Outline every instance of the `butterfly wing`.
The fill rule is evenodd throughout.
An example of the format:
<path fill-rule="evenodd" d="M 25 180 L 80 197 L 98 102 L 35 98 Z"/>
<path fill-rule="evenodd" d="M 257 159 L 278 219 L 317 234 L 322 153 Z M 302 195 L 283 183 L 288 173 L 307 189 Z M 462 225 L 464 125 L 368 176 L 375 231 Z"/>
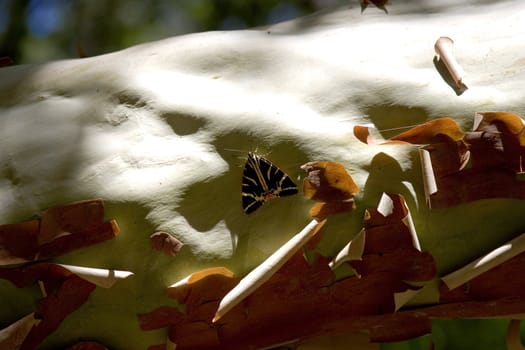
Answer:
<path fill-rule="evenodd" d="M 250 214 L 264 204 L 266 200 L 277 197 L 292 195 L 298 192 L 297 187 L 290 177 L 270 161 L 260 156 L 250 152 L 244 168 L 242 184 L 242 199 L 243 209 L 246 214 Z"/>

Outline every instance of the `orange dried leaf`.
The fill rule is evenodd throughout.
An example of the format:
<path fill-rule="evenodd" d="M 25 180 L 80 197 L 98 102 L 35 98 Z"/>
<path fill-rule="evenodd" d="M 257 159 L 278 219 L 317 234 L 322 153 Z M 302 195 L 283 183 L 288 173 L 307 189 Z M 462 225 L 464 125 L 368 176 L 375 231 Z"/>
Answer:
<path fill-rule="evenodd" d="M 303 185 L 303 190 L 306 197 L 323 202 L 332 202 L 352 200 L 353 196 L 360 190 L 341 163 L 326 161 L 320 161 L 316 162 L 309 162 L 300 167 L 307 172 L 307 176 L 304 180 Z"/>
<path fill-rule="evenodd" d="M 464 134 L 457 123 L 451 118 L 446 117 L 433 120 L 417 126 L 405 132 L 391 138 L 391 140 L 402 141 L 408 142 L 414 144 L 426 144 L 446 141 L 447 140 L 451 140 L 456 141 L 461 140 L 464 136 Z"/>

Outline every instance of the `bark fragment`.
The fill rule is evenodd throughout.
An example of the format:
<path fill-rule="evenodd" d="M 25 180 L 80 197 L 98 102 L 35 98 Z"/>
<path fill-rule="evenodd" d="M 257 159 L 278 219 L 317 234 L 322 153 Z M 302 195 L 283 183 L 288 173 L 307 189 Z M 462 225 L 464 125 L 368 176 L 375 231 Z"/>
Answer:
<path fill-rule="evenodd" d="M 104 222 L 104 205 L 102 199 L 94 199 L 77 202 L 44 210 L 40 219 L 16 224 L 6 224 L 0 226 L 0 265 L 5 265 L 28 262 L 39 259 L 45 259 L 55 257 L 77 249 L 102 242 L 113 238 L 120 232 L 115 220 Z"/>

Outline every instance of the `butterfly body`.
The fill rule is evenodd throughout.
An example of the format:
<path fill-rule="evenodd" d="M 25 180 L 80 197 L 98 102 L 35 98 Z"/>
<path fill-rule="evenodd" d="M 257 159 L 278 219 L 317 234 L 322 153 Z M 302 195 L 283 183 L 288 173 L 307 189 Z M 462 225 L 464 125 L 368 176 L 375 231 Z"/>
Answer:
<path fill-rule="evenodd" d="M 264 204 L 268 200 L 279 197 L 296 194 L 298 192 L 297 187 L 287 174 L 274 164 L 261 156 L 250 152 L 247 159 L 243 172 L 242 187 L 242 199 L 243 209 L 246 214 L 250 214 Z"/>

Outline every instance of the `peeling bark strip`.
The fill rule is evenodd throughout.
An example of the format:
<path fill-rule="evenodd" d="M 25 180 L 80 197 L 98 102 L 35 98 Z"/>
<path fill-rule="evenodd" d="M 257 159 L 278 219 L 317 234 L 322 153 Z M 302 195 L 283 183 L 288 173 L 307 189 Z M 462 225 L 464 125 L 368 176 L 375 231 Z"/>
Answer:
<path fill-rule="evenodd" d="M 459 269 L 441 278 L 441 279 L 451 291 L 452 290 L 460 286 L 466 284 L 473 279 L 487 271 L 492 269 L 513 258 L 525 252 L 525 233 L 508 242 Z"/>
<path fill-rule="evenodd" d="M 307 174 L 303 182 L 303 192 L 306 197 L 318 201 L 310 210 L 310 215 L 317 220 L 321 221 L 334 214 L 351 211 L 355 207 L 354 200 L 354 196 L 359 190 L 353 179 L 347 172 L 344 166 L 340 163 L 328 161 L 314 161 L 302 165 L 301 167 Z"/>
<path fill-rule="evenodd" d="M 468 89 L 463 80 L 465 73 L 463 69 L 459 64 L 453 54 L 453 40 L 448 37 L 440 37 L 435 44 L 435 51 L 438 56 L 440 61 L 445 65 L 449 73 L 455 84 L 457 89 L 462 92 Z"/>
<path fill-rule="evenodd" d="M 68 270 L 72 273 L 82 278 L 83 279 L 92 283 L 99 287 L 106 288 L 111 288 L 118 280 L 125 279 L 134 274 L 129 271 L 116 270 L 112 269 L 89 268 L 89 267 L 76 266 L 61 264 L 57 264 L 60 266 Z"/>
<path fill-rule="evenodd" d="M 513 113 L 505 112 L 480 112 L 475 114 L 474 131 L 464 133 L 451 118 L 439 118 L 420 125 L 385 141 L 385 144 L 402 142 L 420 145 L 421 162 L 427 205 L 433 208 L 442 208 L 480 199 L 495 198 L 514 198 L 525 199 L 525 182 L 515 176 L 523 172 L 525 155 L 525 127 L 522 119 Z M 359 139 L 371 143 L 379 143 L 372 140 L 362 127 L 356 127 L 353 132 Z"/>
<path fill-rule="evenodd" d="M 120 232 L 116 221 L 104 222 L 104 205 L 102 199 L 94 199 L 73 203 L 63 206 L 51 208 L 43 211 L 41 219 L 15 224 L 0 225 L 0 265 L 4 265 L 28 262 L 38 259 L 45 259 L 61 255 L 76 249 L 99 243 L 113 238 Z"/>
<path fill-rule="evenodd" d="M 431 164 L 434 171 L 437 191 L 428 198 L 430 206 L 435 208 L 446 207 L 474 200 L 489 198 L 525 198 L 525 182 L 519 180 L 515 176 L 522 171 L 522 160 L 525 153 L 525 144 L 522 140 L 523 128 L 523 123 L 519 117 L 510 113 L 500 112 L 496 113 L 477 113 L 478 122 L 473 132 L 467 132 L 462 140 L 454 143 L 448 142 L 433 143 L 423 148 L 429 151 Z M 454 170 L 451 165 L 451 158 L 455 162 L 454 167 L 458 167 Z M 517 128 L 521 123 L 521 128 Z"/>
<path fill-rule="evenodd" d="M 326 220 L 319 222 L 314 219 L 300 232 L 294 236 L 264 261 L 241 280 L 232 290 L 227 293 L 221 301 L 211 322 L 215 323 L 238 304 L 245 298 L 255 291 L 268 280 L 322 228 Z"/>
<path fill-rule="evenodd" d="M 525 263 L 525 253 L 517 256 L 473 279 L 469 283 L 450 290 L 442 283 L 440 290 L 440 303 L 435 305 L 413 308 L 393 312 L 392 290 L 402 290 L 410 287 L 400 281 L 396 281 L 388 271 L 374 271 L 366 278 L 351 277 L 341 281 L 334 281 L 334 275 L 328 270 L 325 257 L 318 257 L 313 265 L 309 265 L 301 254 L 297 254 L 266 283 L 234 310 L 223 318 L 217 328 L 203 320 L 212 315 L 220 299 L 219 295 L 214 295 L 214 302 L 198 297 L 201 303 L 192 305 L 189 312 L 183 313 L 176 308 L 172 308 L 177 315 L 171 319 L 165 318 L 159 329 L 170 323 L 170 338 L 180 350 L 197 349 L 243 349 L 269 346 L 293 339 L 365 330 L 369 331 L 371 342 L 399 341 L 431 333 L 431 319 L 438 318 L 448 319 L 490 317 L 503 317 L 525 312 L 525 279 L 507 277 L 520 275 Z M 191 290 L 201 295 L 212 291 L 206 283 Z M 150 316 L 156 313 L 166 316 L 166 311 L 155 310 Z M 226 277 L 224 283 L 236 283 L 233 279 Z M 392 266 L 389 258 L 385 256 L 385 265 Z M 392 243 L 396 240 L 396 234 L 392 233 Z M 189 298 L 186 307 L 190 306 Z"/>
<path fill-rule="evenodd" d="M 63 320 L 87 301 L 88 297 L 95 288 L 95 284 L 89 282 L 75 275 L 65 268 L 59 265 L 48 263 L 38 263 L 30 265 L 14 268 L 0 268 L 0 278 L 8 279 L 19 288 L 26 287 L 36 284 L 38 281 L 42 281 L 47 294 L 38 303 L 34 316 L 39 322 L 33 325 L 17 350 L 29 350 L 36 349 L 43 341 L 48 336 L 55 331 Z"/>
<path fill-rule="evenodd" d="M 101 242 L 113 238 L 119 231 L 116 221 L 104 222 L 104 209 L 102 200 L 98 199 L 78 202 L 67 205 L 44 210 L 40 219 L 17 224 L 0 225 L 0 264 L 5 265 L 30 262 L 39 259 L 54 257 L 76 249 Z M 0 268 L 0 278 L 8 279 L 19 288 L 39 284 L 42 290 L 43 297 L 38 303 L 34 316 L 36 321 L 25 335 L 19 339 L 16 347 L 9 347 L 15 350 L 31 350 L 37 348 L 47 336 L 54 332 L 65 318 L 83 304 L 98 284 L 109 289 L 118 278 L 125 278 L 132 274 L 126 271 L 117 271 L 47 263 L 35 263 L 16 267 L 8 267 Z M 80 343 L 70 349 L 106 349 L 102 345 L 93 343 Z"/>
<path fill-rule="evenodd" d="M 402 196 L 383 193 L 379 203 L 377 209 L 366 209 L 364 219 L 364 227 L 336 256 L 330 263 L 330 268 L 334 269 L 345 262 L 349 262 L 357 276 L 367 275 L 369 268 L 373 271 L 380 269 L 389 270 L 391 266 L 381 267 L 385 260 L 383 256 L 389 256 L 388 260 L 396 261 L 393 266 L 402 266 L 403 268 L 391 272 L 403 274 L 399 278 L 404 281 L 423 281 L 432 279 L 436 272 L 434 267 L 424 270 L 411 266 L 410 261 L 414 262 L 421 259 L 421 266 L 433 266 L 433 260 L 429 254 L 420 252 L 420 244 L 412 222 L 410 213 Z M 399 255 L 399 251 L 404 251 L 405 255 Z"/>
<path fill-rule="evenodd" d="M 36 324 L 40 321 L 34 318 L 34 312 L 28 315 L 15 322 L 9 326 L 1 330 L 0 331 L 0 349 L 5 349 L 18 350 L 26 337 L 35 324 Z"/>
<path fill-rule="evenodd" d="M 394 294 L 419 289 L 404 281 L 424 282 L 435 278 L 435 266 L 431 255 L 416 248 L 411 230 L 406 220 L 408 211 L 401 196 L 385 195 L 378 209 L 370 209 L 365 217 L 365 225 L 367 236 L 360 259 L 349 261 L 362 277 L 355 276 L 338 281 L 329 266 L 329 258 L 317 255 L 310 265 L 302 252 L 297 252 L 263 284 L 225 314 L 215 323 L 210 322 L 222 298 L 238 281 L 231 272 L 223 268 L 210 269 L 191 275 L 168 288 L 167 294 L 185 305 L 183 311 L 173 307 L 162 307 L 147 314 L 139 315 L 140 326 L 143 330 L 169 327 L 169 338 L 180 349 L 246 349 L 266 347 L 296 339 L 356 330 L 369 330 L 372 338 L 376 340 L 400 340 L 428 333 L 431 325 L 430 319 L 416 314 L 394 313 L 396 306 Z"/>
<path fill-rule="evenodd" d="M 153 233 L 150 237 L 150 242 L 152 249 L 159 251 L 169 256 L 176 256 L 184 244 L 175 237 L 167 232 L 160 231 Z"/>

